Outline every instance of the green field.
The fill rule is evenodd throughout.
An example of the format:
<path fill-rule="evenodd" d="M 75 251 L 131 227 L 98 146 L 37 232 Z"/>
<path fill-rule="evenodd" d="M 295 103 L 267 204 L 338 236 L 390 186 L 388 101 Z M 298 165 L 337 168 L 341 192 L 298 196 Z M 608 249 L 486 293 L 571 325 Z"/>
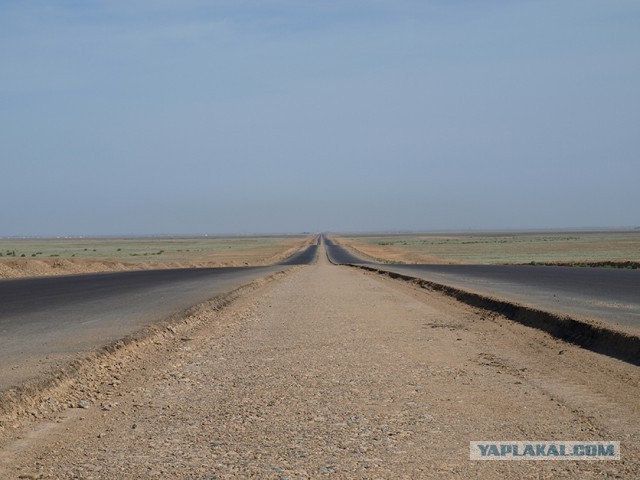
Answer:
<path fill-rule="evenodd" d="M 499 232 L 493 233 L 436 234 L 368 235 L 339 237 L 340 241 L 373 258 L 392 263 L 466 263 L 489 264 L 559 263 L 632 262 L 640 262 L 640 230 L 622 231 L 570 232 Z"/>

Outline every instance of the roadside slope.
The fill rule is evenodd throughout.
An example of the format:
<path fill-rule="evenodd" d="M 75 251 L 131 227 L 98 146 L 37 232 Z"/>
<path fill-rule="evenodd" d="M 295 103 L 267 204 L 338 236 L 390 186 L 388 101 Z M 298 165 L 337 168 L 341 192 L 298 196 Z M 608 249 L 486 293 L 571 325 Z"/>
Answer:
<path fill-rule="evenodd" d="M 301 269 L 234 304 L 206 327 L 187 335 L 179 331 L 174 341 L 153 347 L 155 351 L 109 368 L 76 395 L 91 394 L 97 399 L 86 409 L 72 409 L 18 433 L 23 438 L 2 444 L 0 471 L 5 479 L 27 474 L 49 478 L 87 477 L 188 478 L 314 478 L 332 474 L 336 478 L 481 478 L 632 477 L 640 466 L 639 383 L 636 367 L 556 341 L 543 333 L 467 307 L 441 295 L 416 289 L 350 268 L 331 266 L 321 254 L 318 263 Z M 469 462 L 469 440 L 495 440 L 621 440 L 623 460 L 616 462 Z"/>
<path fill-rule="evenodd" d="M 162 259 L 155 251 L 151 257 L 146 254 L 134 254 L 136 258 L 144 257 L 145 261 L 134 261 L 129 257 L 117 257 L 103 256 L 75 258 L 68 251 L 65 257 L 55 258 L 18 258 L 6 257 L 0 258 L 0 279 L 11 279 L 112 272 L 169 269 L 237 267 L 252 266 L 268 266 L 286 260 L 307 246 L 315 243 L 315 236 L 308 236 L 304 238 L 293 238 L 281 244 L 252 249 L 241 249 L 230 246 L 213 254 L 205 250 L 200 253 L 180 250 L 174 251 L 170 260 Z M 46 239 L 36 245 L 46 246 Z M 159 244 L 158 249 L 163 247 L 162 240 L 158 240 Z"/>

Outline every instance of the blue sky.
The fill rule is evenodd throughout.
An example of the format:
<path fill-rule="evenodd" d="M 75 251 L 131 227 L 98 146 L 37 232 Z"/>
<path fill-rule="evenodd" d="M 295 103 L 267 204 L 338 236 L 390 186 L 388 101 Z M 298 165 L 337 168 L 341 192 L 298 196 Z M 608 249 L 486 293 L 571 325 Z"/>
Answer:
<path fill-rule="evenodd" d="M 639 226 L 640 197 L 640 3 L 636 1 L 348 1 L 0 1 L 0 202 L 0 235 L 182 234 L 365 230 L 494 229 Z"/>

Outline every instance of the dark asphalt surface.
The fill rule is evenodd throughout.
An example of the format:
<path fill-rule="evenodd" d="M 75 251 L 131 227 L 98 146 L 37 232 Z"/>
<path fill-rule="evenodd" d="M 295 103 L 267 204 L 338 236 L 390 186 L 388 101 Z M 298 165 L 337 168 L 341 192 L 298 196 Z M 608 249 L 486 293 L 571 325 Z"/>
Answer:
<path fill-rule="evenodd" d="M 346 249 L 336 244 L 330 239 L 323 236 L 322 239 L 324 242 L 326 249 L 327 255 L 330 261 L 335 264 L 356 264 L 379 265 L 379 264 L 362 259 L 353 255 Z"/>
<path fill-rule="evenodd" d="M 157 270 L 73 275 L 54 277 L 40 277 L 0 281 L 0 328 L 6 325 L 14 316 L 28 314 L 44 310 L 49 311 L 69 305 L 97 301 L 112 301 L 122 295 L 143 297 L 153 291 L 161 291 L 165 288 L 179 284 L 190 285 L 191 290 L 194 284 L 207 283 L 213 280 L 229 279 L 236 277 L 240 278 L 262 270 L 261 267 L 237 268 L 187 269 Z M 30 323 L 29 317 L 25 317 L 25 322 Z"/>
<path fill-rule="evenodd" d="M 325 238 L 329 259 L 335 263 L 365 264 L 380 269 L 404 274 L 482 294 L 500 298 L 533 307 L 564 314 L 640 329 L 640 270 L 543 266 L 477 265 L 403 265 L 379 264 L 358 258 L 345 249 Z"/>
<path fill-rule="evenodd" d="M 201 268 L 139 271 L 44 277 L 0 281 L 0 391 L 34 376 L 58 363 L 62 364 L 72 355 L 95 348 L 131 334 L 146 325 L 165 319 L 194 305 L 262 277 L 299 265 L 315 262 L 318 246 L 311 245 L 276 265 L 261 267 Z"/>
<path fill-rule="evenodd" d="M 317 244 L 308 246 L 304 249 L 279 263 L 279 265 L 303 265 L 310 264 L 314 262 L 317 256 L 318 248 L 319 243 Z"/>

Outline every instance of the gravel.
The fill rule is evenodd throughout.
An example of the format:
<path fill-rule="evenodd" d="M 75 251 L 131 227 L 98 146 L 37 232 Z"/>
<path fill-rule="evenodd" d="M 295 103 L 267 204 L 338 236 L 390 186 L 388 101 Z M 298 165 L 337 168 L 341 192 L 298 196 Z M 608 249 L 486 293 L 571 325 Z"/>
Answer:
<path fill-rule="evenodd" d="M 542 333 L 454 302 L 450 299 L 360 271 L 330 265 L 322 255 L 316 265 L 295 269 L 285 276 L 247 294 L 224 309 L 199 312 L 194 320 L 165 331 L 158 337 L 115 353 L 38 410 L 42 418 L 17 418 L 14 425 L 5 424 L 0 453 L 0 478 L 79 478 L 86 479 L 159 478 L 217 479 L 226 478 L 306 479 L 311 478 L 634 478 L 640 468 L 639 383 L 637 368 L 554 340 Z M 623 460 L 614 462 L 470 462 L 469 440 L 621 440 Z"/>

